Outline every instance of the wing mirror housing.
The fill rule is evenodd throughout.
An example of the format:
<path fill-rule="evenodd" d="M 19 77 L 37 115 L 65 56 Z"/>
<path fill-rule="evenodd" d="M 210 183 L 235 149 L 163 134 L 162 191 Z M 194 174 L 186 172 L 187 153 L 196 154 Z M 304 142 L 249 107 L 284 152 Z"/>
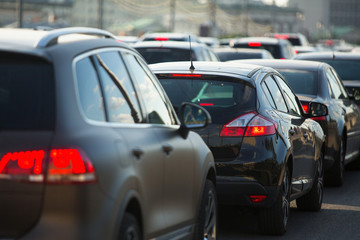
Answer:
<path fill-rule="evenodd" d="M 315 102 L 311 102 L 309 105 L 308 112 L 309 113 L 305 114 L 307 118 L 313 118 L 327 116 L 328 114 L 328 110 L 327 106 L 321 103 Z"/>
<path fill-rule="evenodd" d="M 204 108 L 196 104 L 186 102 L 181 105 L 179 113 L 179 116 L 181 123 L 179 130 L 181 136 L 185 139 L 186 139 L 188 135 L 190 130 L 193 129 L 205 128 L 207 125 L 211 123 L 211 117 L 208 111 Z"/>

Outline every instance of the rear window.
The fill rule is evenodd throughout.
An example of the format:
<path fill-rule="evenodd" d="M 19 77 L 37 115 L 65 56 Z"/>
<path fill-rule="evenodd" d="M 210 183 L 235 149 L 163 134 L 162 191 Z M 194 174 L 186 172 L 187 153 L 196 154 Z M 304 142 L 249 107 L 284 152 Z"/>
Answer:
<path fill-rule="evenodd" d="M 272 55 L 274 58 L 279 59 L 283 57 L 281 53 L 280 47 L 279 45 L 261 44 L 254 46 L 249 46 L 249 43 L 236 43 L 234 46 L 234 47 L 239 48 L 246 48 L 263 49 L 268 50 Z"/>
<path fill-rule="evenodd" d="M 53 72 L 52 65 L 38 58 L 21 55 L 14 56 L 14 55 L 0 53 L 0 130 L 53 130 L 55 114 Z"/>
<path fill-rule="evenodd" d="M 360 60 L 322 60 L 322 61 L 327 63 L 333 67 L 336 71 L 342 80 L 360 80 Z"/>
<path fill-rule="evenodd" d="M 262 58 L 262 55 L 259 53 L 247 53 L 229 52 L 218 52 L 217 54 L 221 61 L 227 61 L 241 59 L 257 59 Z"/>
<path fill-rule="evenodd" d="M 159 77 L 160 81 L 171 101 L 176 111 L 177 111 L 183 102 L 190 102 L 198 104 L 206 108 L 211 115 L 213 123 L 218 123 L 223 124 L 230 121 L 235 118 L 238 117 L 241 112 L 247 112 L 256 109 L 255 89 L 245 82 L 241 82 L 230 78 L 212 79 L 214 78 L 206 79 L 166 79 Z"/>
<path fill-rule="evenodd" d="M 186 49 L 163 48 L 137 48 L 136 50 L 144 57 L 148 64 L 151 64 L 163 62 L 186 61 L 189 61 L 190 57 L 190 50 Z M 197 60 L 192 52 L 193 56 L 193 61 Z"/>
<path fill-rule="evenodd" d="M 279 71 L 285 78 L 288 83 L 292 89 L 296 94 L 303 94 L 316 96 L 318 91 L 318 85 L 315 73 L 310 71 L 284 70 L 279 70 Z"/>

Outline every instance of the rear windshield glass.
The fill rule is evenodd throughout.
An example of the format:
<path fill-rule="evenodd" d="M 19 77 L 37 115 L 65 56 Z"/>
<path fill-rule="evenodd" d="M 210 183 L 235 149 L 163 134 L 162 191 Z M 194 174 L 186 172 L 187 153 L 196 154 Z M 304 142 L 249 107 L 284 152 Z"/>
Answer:
<path fill-rule="evenodd" d="M 230 52 L 218 52 L 217 54 L 221 61 L 227 61 L 241 59 L 257 59 L 262 58 L 262 55 L 259 53 L 248 53 Z"/>
<path fill-rule="evenodd" d="M 281 51 L 280 52 L 280 47 L 277 45 L 262 44 L 259 46 L 249 46 L 249 44 L 247 43 L 240 43 L 242 44 L 237 43 L 233 46 L 239 48 L 250 48 L 261 49 L 265 49 L 269 51 L 272 55 L 273 57 L 278 59 L 282 58 Z"/>
<path fill-rule="evenodd" d="M 16 56 L 0 53 L 0 130 L 52 130 L 54 127 L 54 94 L 53 71 L 51 65 L 37 58 L 21 56 Z"/>
<path fill-rule="evenodd" d="M 224 124 L 239 116 L 243 112 L 247 112 L 255 109 L 256 107 L 255 89 L 247 84 L 238 81 L 234 82 L 231 78 L 219 79 L 163 79 L 159 78 L 160 81 L 171 101 L 176 111 L 177 111 L 183 102 L 190 102 L 198 104 L 206 108 L 211 115 L 213 123 L 219 123 Z"/>
<path fill-rule="evenodd" d="M 310 71 L 290 70 L 279 70 L 279 71 L 285 78 L 288 83 L 292 89 L 296 94 L 303 94 L 316 96 L 317 94 L 318 89 L 318 85 L 315 73 Z"/>
<path fill-rule="evenodd" d="M 163 62 L 184 61 L 189 61 L 190 57 L 190 53 L 188 49 L 181 49 L 161 48 L 137 48 L 137 51 L 144 57 L 148 64 L 151 64 Z M 193 58 L 194 62 L 196 60 L 193 53 Z"/>
<path fill-rule="evenodd" d="M 298 38 L 294 38 L 290 37 L 286 40 L 290 41 L 290 43 L 294 46 L 301 46 L 300 39 Z"/>
<path fill-rule="evenodd" d="M 342 80 L 360 80 L 360 60 L 321 60 L 327 63 L 333 67 L 339 75 Z"/>

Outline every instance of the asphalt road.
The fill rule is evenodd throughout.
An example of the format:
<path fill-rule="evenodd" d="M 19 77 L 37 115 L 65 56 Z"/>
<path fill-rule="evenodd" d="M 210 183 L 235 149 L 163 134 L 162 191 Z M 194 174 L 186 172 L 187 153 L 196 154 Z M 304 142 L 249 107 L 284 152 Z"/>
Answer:
<path fill-rule="evenodd" d="M 319 240 L 356 239 L 360 239 L 360 171 L 353 171 L 345 170 L 344 183 L 342 187 L 326 187 L 324 193 L 324 201 L 320 212 L 305 212 L 297 210 L 295 200 L 291 204 L 291 209 L 287 232 L 282 236 L 269 236 L 261 235 L 258 231 L 256 217 L 253 211 L 249 209 L 235 210 L 237 209 L 220 209 L 219 216 L 219 239 L 223 240 L 254 239 L 273 239 L 310 240 L 314 239 Z"/>

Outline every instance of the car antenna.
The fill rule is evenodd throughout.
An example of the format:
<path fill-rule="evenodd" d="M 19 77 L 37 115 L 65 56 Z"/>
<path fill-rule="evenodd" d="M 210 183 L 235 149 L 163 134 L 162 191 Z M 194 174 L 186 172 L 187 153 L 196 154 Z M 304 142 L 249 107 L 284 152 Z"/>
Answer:
<path fill-rule="evenodd" d="M 191 65 L 189 69 L 191 73 L 193 73 L 195 69 L 194 65 L 193 64 L 192 54 L 191 41 L 191 37 L 189 34 L 189 38 L 190 50 L 190 57 Z"/>

